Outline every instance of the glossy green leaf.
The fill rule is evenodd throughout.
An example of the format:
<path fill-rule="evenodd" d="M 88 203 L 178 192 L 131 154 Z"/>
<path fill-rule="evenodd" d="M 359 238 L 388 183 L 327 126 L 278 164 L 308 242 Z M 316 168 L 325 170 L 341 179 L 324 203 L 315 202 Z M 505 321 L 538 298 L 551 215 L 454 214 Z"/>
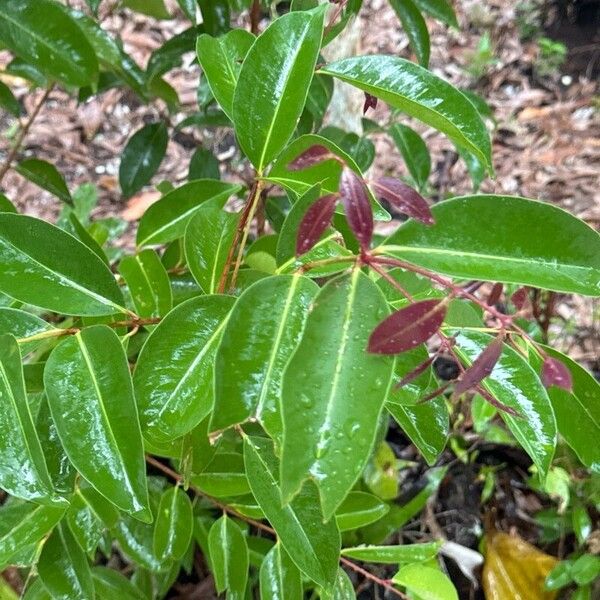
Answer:
<path fill-rule="evenodd" d="M 325 147 L 338 157 L 351 169 L 361 177 L 363 173 L 352 157 L 335 143 L 323 136 L 314 134 L 307 134 L 299 137 L 289 144 L 281 154 L 269 172 L 268 180 L 273 182 L 298 195 L 305 194 L 314 184 L 320 184 L 323 195 L 330 193 L 337 193 L 339 188 L 339 181 L 342 169 L 340 162 L 334 159 L 329 159 L 308 168 L 297 170 L 289 169 L 289 164 L 311 146 L 320 145 Z M 374 218 L 383 221 L 389 221 L 391 217 L 387 211 L 370 195 Z"/>
<path fill-rule="evenodd" d="M 322 596 L 323 600 L 356 600 L 356 593 L 353 585 L 347 573 L 341 568 L 339 568 L 334 587 L 330 594 L 326 593 Z"/>
<path fill-rule="evenodd" d="M 239 144 L 260 173 L 277 156 L 291 137 L 302 112 L 319 53 L 323 29 L 325 7 L 320 7 L 312 11 L 288 13 L 272 22 L 251 47 L 242 66 L 234 95 L 232 113 Z"/>
<path fill-rule="evenodd" d="M 314 301 L 301 342 L 288 364 L 284 376 L 281 400 L 284 429 L 281 476 L 283 501 L 289 501 L 308 477 L 315 479 L 319 489 L 325 518 L 331 517 L 364 468 L 372 447 L 379 417 L 391 379 L 393 364 L 392 358 L 366 353 L 368 337 L 375 327 L 389 312 L 381 290 L 361 270 L 356 269 L 351 274 L 331 280 L 321 290 Z"/>
<path fill-rule="evenodd" d="M 261 565 L 259 577 L 260 583 L 260 600 L 302 600 L 303 596 L 302 578 L 299 570 L 279 542 L 266 555 Z"/>
<path fill-rule="evenodd" d="M 212 152 L 200 146 L 195 151 L 190 161 L 188 173 L 188 180 L 190 181 L 198 179 L 220 179 L 220 175 L 219 162 Z"/>
<path fill-rule="evenodd" d="M 9 198 L 4 195 L 5 194 L 0 193 L 0 212 L 16 213 L 17 209 L 16 208 Z"/>
<path fill-rule="evenodd" d="M 376 447 L 369 459 L 362 473 L 362 478 L 368 489 L 380 498 L 384 500 L 392 500 L 396 498 L 399 492 L 400 470 L 403 464 L 396 456 L 390 445 L 385 441 L 381 441 Z"/>
<path fill-rule="evenodd" d="M 227 600 L 244 600 L 248 574 L 248 550 L 246 540 L 238 525 L 224 514 L 219 520 L 214 523 L 209 532 L 208 540 L 212 570 L 217 591 L 221 593 L 227 589 Z"/>
<path fill-rule="evenodd" d="M 199 62 L 213 95 L 227 116 L 233 120 L 233 99 L 242 63 L 255 39 L 254 35 L 242 29 L 235 29 L 224 35 L 214 38 L 206 34 L 200 36 L 197 41 L 196 49 Z"/>
<path fill-rule="evenodd" d="M 491 144 L 485 125 L 474 106 L 458 89 L 419 66 L 409 61 L 393 56 L 373 55 L 343 59 L 322 68 L 320 72 L 334 76 L 341 80 L 349 83 L 401 110 L 408 115 L 418 119 L 447 135 L 455 144 L 475 154 L 485 163 L 489 171 L 493 171 L 491 159 Z"/>
<path fill-rule="evenodd" d="M 282 431 L 280 400 L 283 374 L 289 359 L 299 343 L 311 304 L 318 291 L 318 286 L 310 280 L 300 275 L 280 275 L 260 280 L 244 291 L 235 304 L 223 333 L 215 359 L 215 406 L 211 422 L 211 430 L 219 430 L 255 417 L 273 438 L 280 443 Z"/>
<path fill-rule="evenodd" d="M 124 257 L 119 266 L 119 271 L 126 283 L 134 304 L 136 312 L 141 318 L 165 316 L 172 307 L 172 294 L 170 281 L 167 273 L 156 252 L 150 249 L 145 249 L 136 255 Z"/>
<path fill-rule="evenodd" d="M 451 4 L 446 0 L 414 0 L 415 4 L 419 7 L 420 10 L 443 22 L 452 27 L 459 28 L 454 10 Z"/>
<path fill-rule="evenodd" d="M 226 262 L 228 254 L 233 243 L 240 216 L 234 213 L 225 212 L 221 207 L 215 205 L 211 202 L 201 206 L 193 216 L 185 230 L 184 243 L 186 262 L 195 279 L 204 291 L 209 294 L 216 293 Z"/>
<path fill-rule="evenodd" d="M 0 566 L 8 565 L 13 557 L 22 550 L 40 541 L 60 520 L 64 516 L 65 508 L 38 505 L 31 503 L 13 503 L 0 507 Z"/>
<path fill-rule="evenodd" d="M 390 3 L 396 13 L 402 24 L 402 28 L 409 38 L 410 45 L 420 64 L 424 67 L 428 67 L 430 52 L 430 43 L 428 30 L 425 20 L 416 4 L 413 0 L 390 0 Z"/>
<path fill-rule="evenodd" d="M 146 76 L 150 80 L 167 72 L 181 65 L 183 55 L 194 50 L 198 35 L 204 31 L 202 26 L 197 27 L 193 26 L 170 38 L 161 46 L 154 51 L 150 57 L 146 71 Z"/>
<path fill-rule="evenodd" d="M 366 492 L 352 491 L 348 495 L 337 509 L 335 517 L 340 531 L 345 531 L 357 529 L 376 521 L 385 515 L 389 510 L 389 506 L 384 502 L 375 496 Z"/>
<path fill-rule="evenodd" d="M 146 124 L 130 137 L 123 151 L 119 169 L 119 181 L 124 197 L 130 197 L 148 183 L 160 165 L 165 155 L 168 141 L 168 133 L 166 125 L 162 122 Z"/>
<path fill-rule="evenodd" d="M 164 0 L 123 0 L 123 6 L 140 13 L 159 19 L 168 19 L 170 15 L 165 6 Z"/>
<path fill-rule="evenodd" d="M 79 87 L 91 84 L 98 78 L 98 62 L 92 47 L 76 23 L 59 4 L 50 0 L 21 0 L 17 2 L 3 2 L 0 6 L 0 41 L 18 56 L 33 64 L 51 78 L 55 78 L 69 85 Z"/>
<path fill-rule="evenodd" d="M 396 546 L 392 545 L 386 546 L 379 546 L 367 545 L 350 548 L 346 548 L 342 550 L 342 555 L 350 558 L 373 563 L 396 564 L 404 563 L 423 562 L 435 558 L 441 546 L 439 542 L 429 542 L 427 543 L 402 545 Z"/>
<path fill-rule="evenodd" d="M 148 506 L 145 466 L 140 428 L 127 359 L 118 336 L 108 326 L 98 325 L 85 329 L 60 343 L 52 352 L 47 362 L 44 377 L 51 413 L 64 448 L 72 464 L 99 492 L 121 509 L 145 520 L 151 518 Z"/>
<path fill-rule="evenodd" d="M 510 430 L 534 462 L 543 479 L 547 473 L 554 453 L 557 434 L 554 413 L 546 391 L 534 371 L 519 353 L 505 344 L 501 356 L 490 375 L 484 379 L 481 385 L 502 403 L 518 412 L 520 416 L 513 416 L 503 411 L 499 412 Z M 481 332 L 453 330 L 456 337 L 455 351 L 469 366 L 492 340 L 492 336 Z"/>
<path fill-rule="evenodd" d="M 96 240 L 77 218 L 73 211 L 68 218 L 68 224 L 65 228 L 68 232 L 84 244 L 108 266 L 109 266 L 109 261 L 104 251 L 100 245 Z"/>
<path fill-rule="evenodd" d="M 39 575 L 45 587 L 55 600 L 88 600 L 94 597 L 94 588 L 90 568 L 85 554 L 73 537 L 68 527 L 63 523 L 55 528 L 43 547 L 37 567 Z"/>
<path fill-rule="evenodd" d="M 590 443 L 590 440 L 600 439 L 600 385 L 593 375 L 567 356 L 545 345 L 544 349 L 550 356 L 559 360 L 567 367 L 571 374 L 573 383 L 573 389 L 572 393 L 552 385 L 547 391 L 556 417 L 558 430 L 561 435 L 577 455 L 583 464 L 595 472 L 600 472 L 600 444 Z M 541 365 L 537 359 L 534 363 L 537 371 L 541 371 Z"/>
<path fill-rule="evenodd" d="M 91 571 L 97 600 L 113 600 L 117 598 L 120 600 L 147 600 L 147 597 L 124 576 L 117 570 L 101 566 L 94 566 Z"/>
<path fill-rule="evenodd" d="M 66 521 L 73 536 L 83 551 L 89 556 L 94 556 L 105 527 L 103 523 L 91 509 L 83 496 L 77 490 L 71 501 L 71 505 L 66 515 Z"/>
<path fill-rule="evenodd" d="M 239 496 L 248 494 L 250 489 L 244 465 L 244 460 L 242 455 L 236 452 L 217 452 L 214 456 L 201 472 L 191 478 L 194 485 L 207 494 L 216 497 L 224 497 Z"/>
<path fill-rule="evenodd" d="M 203 296 L 186 301 L 175 308 L 165 317 L 148 338 L 140 354 L 133 378 L 136 397 L 144 436 L 151 440 L 166 441 L 177 438 L 192 430 L 212 409 L 214 394 L 212 383 L 216 348 L 234 299 L 226 296 Z"/>
<path fill-rule="evenodd" d="M 214 36 L 222 34 L 228 30 L 230 25 L 230 3 L 233 8 L 232 0 L 203 0 L 199 3 L 201 11 L 203 23 L 207 32 Z M 239 10 L 247 9 L 251 6 L 247 4 L 242 7 L 235 7 Z"/>
<path fill-rule="evenodd" d="M 49 503 L 60 502 L 55 494 L 38 436 L 34 424 L 26 394 L 21 361 L 21 355 L 16 339 L 11 335 L 0 335 L 0 453 L 2 457 L 2 465 L 0 469 L 0 488 L 19 498 Z"/>
<path fill-rule="evenodd" d="M 105 264 L 81 242 L 49 223 L 27 216 L 0 212 L 0 290 L 18 300 L 64 314 L 91 316 L 124 312 L 122 295 L 112 275 Z"/>
<path fill-rule="evenodd" d="M 154 553 L 161 561 L 178 560 L 183 557 L 191 540 L 193 528 L 192 504 L 187 494 L 178 487 L 171 487 L 164 492 L 161 498 L 155 523 L 154 540 Z"/>
<path fill-rule="evenodd" d="M 9 87 L 4 83 L 0 80 L 0 105 L 9 113 L 18 118 L 21 114 L 21 107 L 18 101 Z"/>
<path fill-rule="evenodd" d="M 183 185 L 166 194 L 145 212 L 139 224 L 136 241 L 138 246 L 168 243 L 184 235 L 185 229 L 191 218 L 201 204 L 211 199 L 217 202 L 220 198 L 224 201 L 241 189 L 241 186 L 214 180 L 196 180 Z"/>
<path fill-rule="evenodd" d="M 441 570 L 416 563 L 407 565 L 401 568 L 393 578 L 394 584 L 402 586 L 418 596 L 420 600 L 458 600 L 458 595 L 450 579 Z"/>
<path fill-rule="evenodd" d="M 265 438 L 253 438 L 245 437 L 244 442 L 244 455 L 247 475 L 253 494 L 278 536 L 283 547 L 300 570 L 311 579 L 323 587 L 330 588 L 335 580 L 337 569 L 340 546 L 340 539 L 335 519 L 330 519 L 327 523 L 323 523 L 323 515 L 319 508 L 317 491 L 311 483 L 305 485 L 291 502 L 283 506 L 278 483 L 279 465 L 274 453 L 272 442 Z"/>
<path fill-rule="evenodd" d="M 384 247 L 386 252 L 418 265 L 446 274 L 469 279 L 488 280 L 529 285 L 558 291 L 580 293 L 593 296 L 600 296 L 600 236 L 592 228 L 563 210 L 549 204 L 516 197 L 487 195 L 457 197 L 439 204 L 432 209 L 437 224 L 426 226 L 414 221 L 409 221 L 387 239 Z"/>
<path fill-rule="evenodd" d="M 15 166 L 15 170 L 21 175 L 30 181 L 54 195 L 68 204 L 72 204 L 72 200 L 71 195 L 63 177 L 58 171 L 54 165 L 44 160 L 30 158 L 22 161 Z"/>
<path fill-rule="evenodd" d="M 420 191 L 425 188 L 431 169 L 431 158 L 427 147 L 421 136 L 408 126 L 397 123 L 390 127 L 389 133 L 401 154 L 403 159 L 412 178 Z"/>
<path fill-rule="evenodd" d="M 44 339 L 41 335 L 36 341 L 36 338 L 26 342 L 24 338 L 30 338 L 54 329 L 49 323 L 38 317 L 30 313 L 18 309 L 6 307 L 0 307 L 0 335 L 7 334 L 13 335 L 19 343 L 22 353 L 26 354 L 35 348 Z"/>

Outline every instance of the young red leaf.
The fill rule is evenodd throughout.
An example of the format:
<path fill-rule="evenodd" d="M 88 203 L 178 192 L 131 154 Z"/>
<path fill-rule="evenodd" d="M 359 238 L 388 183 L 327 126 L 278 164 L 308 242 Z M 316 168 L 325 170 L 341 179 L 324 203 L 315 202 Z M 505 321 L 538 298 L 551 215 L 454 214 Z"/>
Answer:
<path fill-rule="evenodd" d="M 379 324 L 371 334 L 368 345 L 368 351 L 372 353 L 385 354 L 397 354 L 411 349 L 426 341 L 436 332 L 443 322 L 446 312 L 446 306 L 438 300 L 425 300 L 410 305 L 392 314 Z"/>
<path fill-rule="evenodd" d="M 546 357 L 543 364 L 541 377 L 543 385 L 547 388 L 554 385 L 563 389 L 571 393 L 573 385 L 571 373 L 567 367 L 560 361 L 551 357 Z"/>
<path fill-rule="evenodd" d="M 370 108 L 374 109 L 376 108 L 378 103 L 378 99 L 374 96 L 366 92 L 365 93 L 365 99 L 363 107 L 363 116 Z"/>
<path fill-rule="evenodd" d="M 318 241 L 331 222 L 337 201 L 337 195 L 330 194 L 317 199 L 309 208 L 302 219 L 298 229 L 296 245 L 296 255 L 298 256 L 310 250 Z"/>
<path fill-rule="evenodd" d="M 515 417 L 521 416 L 519 412 L 503 403 L 499 401 L 487 390 L 481 386 L 478 385 L 475 390 L 488 402 L 497 409 L 502 411 Z"/>
<path fill-rule="evenodd" d="M 503 290 L 503 283 L 496 283 L 491 290 L 486 302 L 488 306 L 495 306 L 499 301 L 501 297 Z"/>
<path fill-rule="evenodd" d="M 527 287 L 521 287 L 515 292 L 511 295 L 511 300 L 514 306 L 519 310 L 523 310 L 529 303 L 529 296 Z"/>
<path fill-rule="evenodd" d="M 340 160 L 337 156 L 324 146 L 318 144 L 311 146 L 299 155 L 287 165 L 289 170 L 294 171 L 302 170 L 329 159 L 333 159 Z"/>
<path fill-rule="evenodd" d="M 405 214 L 428 225 L 433 225 L 435 221 L 428 204 L 426 200 L 415 190 L 401 181 L 390 177 L 382 177 L 373 182 L 374 193 L 378 198 L 386 200 L 392 207 Z"/>
<path fill-rule="evenodd" d="M 341 177 L 339 190 L 341 199 L 344 207 L 348 223 L 363 250 L 367 249 L 371 242 L 374 227 L 373 216 L 367 188 L 363 180 L 351 169 L 344 167 Z"/>
<path fill-rule="evenodd" d="M 462 374 L 460 378 L 455 385 L 454 392 L 455 396 L 458 396 L 477 385 L 484 379 L 491 374 L 502 352 L 504 335 L 497 337 L 489 344 L 466 370 Z"/>
<path fill-rule="evenodd" d="M 403 378 L 403 379 L 396 384 L 395 389 L 399 389 L 406 385 L 418 377 L 422 373 L 432 364 L 436 357 L 434 354 L 406 375 Z"/>

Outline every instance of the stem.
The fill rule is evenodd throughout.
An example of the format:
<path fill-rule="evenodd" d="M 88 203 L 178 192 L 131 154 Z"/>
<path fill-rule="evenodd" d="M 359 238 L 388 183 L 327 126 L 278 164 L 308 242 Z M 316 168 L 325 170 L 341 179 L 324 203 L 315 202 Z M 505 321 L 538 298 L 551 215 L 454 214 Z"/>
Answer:
<path fill-rule="evenodd" d="M 250 28 L 251 32 L 255 35 L 259 35 L 260 13 L 260 0 L 253 0 L 253 2 L 250 11 Z"/>
<path fill-rule="evenodd" d="M 45 91 L 39 102 L 34 108 L 31 114 L 25 122 L 21 124 L 21 128 L 17 137 L 13 145 L 0 169 L 0 183 L 11 167 L 13 162 L 16 157 L 29 130 L 49 96 L 55 84 L 51 84 Z"/>
<path fill-rule="evenodd" d="M 336 19 L 337 20 L 346 4 L 347 4 L 347 0 L 340 0 L 339 4 L 337 5 L 336 10 L 333 14 L 326 26 L 324 30 L 323 36 L 324 40 L 335 24 Z"/>
<path fill-rule="evenodd" d="M 260 530 L 277 537 L 276 531 L 268 525 L 244 515 L 213 497 L 203 492 L 194 486 L 190 485 L 189 487 L 195 494 L 208 500 L 224 512 L 242 520 Z M 360 574 L 366 578 L 383 587 L 391 593 L 402 599 L 406 600 L 407 596 L 393 586 L 390 580 L 385 580 L 378 577 L 367 571 L 352 561 L 344 557 L 340 557 L 340 563 Z M 181 475 L 169 467 L 165 465 L 151 456 L 146 455 L 146 462 L 154 467 L 178 483 L 183 479 Z"/>

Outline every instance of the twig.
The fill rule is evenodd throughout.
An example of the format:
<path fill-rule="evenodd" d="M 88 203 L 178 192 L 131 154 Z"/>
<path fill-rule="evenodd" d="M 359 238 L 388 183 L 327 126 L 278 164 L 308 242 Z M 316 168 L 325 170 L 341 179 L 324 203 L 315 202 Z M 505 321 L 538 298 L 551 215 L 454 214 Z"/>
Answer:
<path fill-rule="evenodd" d="M 244 515 L 213 497 L 203 492 L 194 486 L 188 487 L 197 495 L 206 499 L 224 512 L 242 520 L 260 530 L 275 536 L 277 536 L 276 531 L 269 526 L 261 522 Z M 391 581 L 382 579 L 364 569 L 352 561 L 344 557 L 340 557 L 340 563 L 386 589 L 391 593 L 404 600 L 409 598 L 399 590 L 394 587 Z M 177 482 L 181 482 L 183 478 L 180 474 L 151 456 L 147 455 L 146 462 L 154 467 Z"/>
<path fill-rule="evenodd" d="M 45 103 L 54 87 L 53 83 L 45 91 L 39 102 L 34 108 L 31 114 L 25 122 L 21 124 L 21 128 L 13 145 L 0 169 L 0 181 L 1 183 L 4 177 L 11 167 L 13 162 L 16 157 L 27 134 L 34 121 L 38 115 L 42 107 Z"/>
<path fill-rule="evenodd" d="M 260 0 L 254 0 L 251 7 L 250 12 L 250 29 L 252 34 L 257 35 L 259 34 L 260 14 Z"/>

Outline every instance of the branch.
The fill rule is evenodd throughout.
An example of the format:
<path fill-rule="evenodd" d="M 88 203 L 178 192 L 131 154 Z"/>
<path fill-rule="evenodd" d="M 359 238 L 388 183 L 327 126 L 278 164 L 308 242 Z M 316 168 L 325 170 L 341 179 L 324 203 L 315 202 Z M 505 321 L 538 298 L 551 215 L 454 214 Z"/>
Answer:
<path fill-rule="evenodd" d="M 34 108 L 28 119 L 22 124 L 18 135 L 13 145 L 0 169 L 0 183 L 6 174 L 10 169 L 14 160 L 19 152 L 22 144 L 29 130 L 49 96 L 55 84 L 51 84 L 45 91 L 39 102 Z"/>

